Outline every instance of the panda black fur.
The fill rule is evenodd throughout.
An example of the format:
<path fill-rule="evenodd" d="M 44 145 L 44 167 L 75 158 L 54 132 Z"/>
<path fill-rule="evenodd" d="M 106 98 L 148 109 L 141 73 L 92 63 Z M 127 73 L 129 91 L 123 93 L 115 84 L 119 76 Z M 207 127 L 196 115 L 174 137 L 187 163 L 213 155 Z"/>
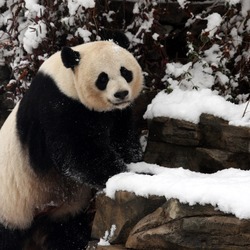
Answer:
<path fill-rule="evenodd" d="M 9 236 L 18 238 L 20 234 L 16 233 L 28 230 L 34 221 L 35 216 L 53 207 L 48 217 L 50 221 L 57 221 L 70 215 L 77 216 L 88 207 L 91 197 L 91 186 L 103 186 L 109 177 L 126 170 L 126 163 L 139 161 L 142 155 L 138 138 L 133 125 L 131 109 L 131 104 L 141 91 L 143 79 L 141 69 L 132 55 L 126 50 L 111 42 L 101 41 L 77 46 L 73 48 L 65 48 L 53 55 L 43 63 L 32 82 L 29 90 L 21 101 L 12 112 L 1 129 L 0 136 L 0 249 L 19 249 L 17 245 L 11 246 L 14 241 L 5 241 Z M 70 249 L 78 249 L 79 246 L 72 245 Z"/>

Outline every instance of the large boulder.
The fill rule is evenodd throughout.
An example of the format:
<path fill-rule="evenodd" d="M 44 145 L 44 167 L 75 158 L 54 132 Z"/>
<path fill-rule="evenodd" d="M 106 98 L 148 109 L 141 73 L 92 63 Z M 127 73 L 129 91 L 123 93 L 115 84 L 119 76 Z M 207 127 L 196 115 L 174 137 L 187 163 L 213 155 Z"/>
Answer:
<path fill-rule="evenodd" d="M 183 204 L 175 199 L 171 199 L 152 213 L 146 216 L 141 220 L 137 224 L 130 233 L 126 245 L 127 248 L 138 249 L 223 249 L 227 250 L 232 249 L 250 249 L 250 220 L 240 220 L 232 215 L 220 212 L 210 205 L 203 206 L 199 205 L 190 206 L 187 204 Z"/>

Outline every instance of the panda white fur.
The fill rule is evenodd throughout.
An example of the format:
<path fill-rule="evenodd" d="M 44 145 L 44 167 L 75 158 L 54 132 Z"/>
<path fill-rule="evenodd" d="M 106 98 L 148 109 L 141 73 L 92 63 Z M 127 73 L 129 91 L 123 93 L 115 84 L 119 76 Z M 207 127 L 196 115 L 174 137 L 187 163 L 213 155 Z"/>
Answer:
<path fill-rule="evenodd" d="M 69 214 L 74 215 L 82 211 L 89 205 L 92 185 L 103 185 L 109 177 L 126 169 L 126 163 L 141 160 L 141 150 L 136 132 L 133 126 L 131 111 L 131 104 L 141 91 L 143 79 L 141 69 L 134 57 L 126 50 L 111 42 L 105 41 L 100 41 L 81 45 L 71 48 L 67 47 L 53 55 L 43 63 L 24 97 L 16 106 L 0 130 L 0 246 L 2 240 L 2 249 L 12 249 L 8 240 L 8 233 L 29 229 L 36 215 L 52 207 L 49 217 L 55 220 L 63 218 Z M 15 245 L 13 249 L 19 249 Z"/>

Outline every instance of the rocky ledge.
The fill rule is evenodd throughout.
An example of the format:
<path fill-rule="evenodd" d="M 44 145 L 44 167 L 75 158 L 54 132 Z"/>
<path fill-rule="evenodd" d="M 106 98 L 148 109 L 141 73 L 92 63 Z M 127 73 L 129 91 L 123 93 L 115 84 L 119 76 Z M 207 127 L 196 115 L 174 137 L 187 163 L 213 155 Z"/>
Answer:
<path fill-rule="evenodd" d="M 250 249 L 250 220 L 241 220 L 230 214 L 225 214 L 217 210 L 212 205 L 192 205 L 184 204 L 175 199 L 166 200 L 162 197 L 154 197 L 145 198 L 135 196 L 133 193 L 118 191 L 114 200 L 111 199 L 102 194 L 97 197 L 97 212 L 93 224 L 92 237 L 98 240 L 104 237 L 106 231 L 109 231 L 114 224 L 117 227 L 113 234 L 108 239 L 111 244 L 110 246 L 97 246 L 92 241 L 88 249 L 108 250 L 137 249 L 152 249 L 156 250 L 165 249 L 241 249 Z"/>
<path fill-rule="evenodd" d="M 171 167 L 181 167 L 203 173 L 212 173 L 223 169 L 232 168 L 230 167 L 246 170 L 250 169 L 250 128 L 246 127 L 238 127 L 228 125 L 228 122 L 220 118 L 206 114 L 202 114 L 200 118 L 200 122 L 196 124 L 190 122 L 163 117 L 155 118 L 149 123 L 149 137 L 144 159 L 147 163 L 155 163 L 162 166 Z"/>

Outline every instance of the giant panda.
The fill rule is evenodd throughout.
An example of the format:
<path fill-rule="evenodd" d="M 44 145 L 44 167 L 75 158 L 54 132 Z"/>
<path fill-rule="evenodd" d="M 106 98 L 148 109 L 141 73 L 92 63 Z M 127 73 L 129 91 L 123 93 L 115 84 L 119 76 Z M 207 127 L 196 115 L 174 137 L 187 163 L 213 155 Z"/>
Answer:
<path fill-rule="evenodd" d="M 24 249 L 22 238 L 29 231 L 37 216 L 46 213 L 47 220 L 54 222 L 62 221 L 66 218 L 75 218 L 90 205 L 92 187 L 103 187 L 108 178 L 120 172 L 125 171 L 127 163 L 140 161 L 142 153 L 137 134 L 133 122 L 131 105 L 142 89 L 143 79 L 141 68 L 130 52 L 110 41 L 96 41 L 74 47 L 64 47 L 61 51 L 54 54 L 43 63 L 23 98 L 15 107 L 0 130 L 0 250 Z M 43 242 L 47 249 L 83 249 L 83 245 L 71 244 L 66 238 L 74 235 L 73 231 L 59 237 L 58 242 L 62 242 L 60 247 L 50 247 Z"/>

